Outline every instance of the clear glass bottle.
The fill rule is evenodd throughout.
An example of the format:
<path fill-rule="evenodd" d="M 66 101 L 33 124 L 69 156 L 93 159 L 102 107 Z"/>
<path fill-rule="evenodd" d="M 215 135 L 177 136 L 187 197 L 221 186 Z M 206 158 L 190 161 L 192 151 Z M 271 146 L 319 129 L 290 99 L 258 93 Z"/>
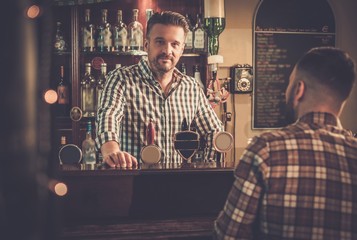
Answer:
<path fill-rule="evenodd" d="M 201 77 L 200 69 L 199 65 L 195 64 L 197 65 L 194 65 L 193 70 L 193 75 L 194 77 L 200 85 L 200 86 L 204 91 L 204 87 Z"/>
<path fill-rule="evenodd" d="M 82 144 L 82 157 L 83 155 L 82 162 L 84 164 L 96 164 L 96 157 L 95 142 L 92 137 L 92 125 L 91 121 L 89 121 L 87 122 L 86 131 L 86 137 L 83 141 Z"/>
<path fill-rule="evenodd" d="M 186 20 L 189 26 L 189 30 L 186 36 L 185 45 L 185 47 L 184 52 L 187 53 L 192 53 L 193 49 L 193 31 L 192 22 L 189 15 L 187 13 L 186 16 Z"/>
<path fill-rule="evenodd" d="M 197 20 L 195 25 L 193 29 L 193 51 L 198 53 L 200 52 L 204 52 L 206 49 L 207 35 L 204 29 L 204 28 L 200 14 L 197 14 Z"/>
<path fill-rule="evenodd" d="M 93 52 L 95 49 L 95 25 L 91 22 L 90 15 L 90 9 L 86 9 L 85 11 L 85 15 L 84 24 L 81 29 L 82 49 L 82 51 L 87 52 Z"/>
<path fill-rule="evenodd" d="M 187 74 L 186 67 L 185 63 L 181 63 L 180 65 L 180 69 L 181 73 L 186 75 Z"/>
<path fill-rule="evenodd" d="M 67 50 L 67 43 L 66 43 L 62 29 L 62 23 L 58 21 L 56 23 L 56 32 L 54 42 L 54 51 L 59 52 L 63 52 Z"/>
<path fill-rule="evenodd" d="M 81 108 L 83 113 L 83 117 L 90 117 L 95 116 L 95 104 L 96 100 L 95 93 L 96 81 L 92 74 L 91 73 L 91 63 L 86 63 L 85 66 L 85 72 L 84 76 L 81 81 Z"/>
<path fill-rule="evenodd" d="M 128 28 L 128 43 L 129 51 L 143 51 L 143 28 L 142 24 L 138 21 L 138 17 L 139 11 L 138 9 L 133 9 L 133 17 L 132 22 L 129 23 Z"/>
<path fill-rule="evenodd" d="M 98 78 L 98 80 L 96 86 L 96 94 L 97 98 L 96 103 L 96 110 L 97 110 L 99 105 L 101 96 L 104 86 L 105 81 L 106 79 L 107 67 L 107 63 L 102 63 L 101 66 L 101 72 Z"/>
<path fill-rule="evenodd" d="M 154 13 L 153 9 L 146 9 L 146 13 L 145 11 L 146 15 L 146 26 L 147 24 L 147 23 L 151 17 Z"/>
<path fill-rule="evenodd" d="M 69 104 L 70 100 L 69 85 L 65 80 L 64 73 L 64 67 L 62 64 L 60 67 L 59 82 L 57 86 L 57 92 L 58 100 L 57 98 L 58 107 L 57 114 L 61 116 L 69 116 Z"/>
<path fill-rule="evenodd" d="M 102 9 L 101 12 L 102 15 L 101 22 L 98 26 L 97 31 L 97 51 L 102 52 L 110 52 L 112 49 L 112 31 L 110 23 L 107 22 L 107 14 L 108 10 L 106 9 Z"/>
<path fill-rule="evenodd" d="M 122 10 L 118 10 L 117 13 L 117 21 L 115 25 L 113 27 L 113 38 L 114 44 L 113 42 L 114 47 L 114 51 L 119 52 L 125 52 L 127 48 L 127 40 L 128 36 L 127 25 L 123 22 L 122 17 Z"/>

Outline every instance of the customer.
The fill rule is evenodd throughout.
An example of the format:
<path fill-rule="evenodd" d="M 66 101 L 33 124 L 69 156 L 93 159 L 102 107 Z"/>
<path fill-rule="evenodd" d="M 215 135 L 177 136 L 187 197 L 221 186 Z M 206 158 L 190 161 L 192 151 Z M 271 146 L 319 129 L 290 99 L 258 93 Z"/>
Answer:
<path fill-rule="evenodd" d="M 252 142 L 246 148 L 235 170 L 235 180 L 224 207 L 215 222 L 215 234 L 217 239 L 321 239 L 328 240 L 357 239 L 357 139 L 352 136 L 351 132 L 342 128 L 339 118 L 340 114 L 353 86 L 356 75 L 354 63 L 347 53 L 332 47 L 313 48 L 298 61 L 291 74 L 289 84 L 286 91 L 286 102 L 291 114 L 297 119 L 295 123 L 279 130 L 265 133 L 253 138 Z"/>
<path fill-rule="evenodd" d="M 193 78 L 183 74 L 175 67 L 183 53 L 185 45 L 185 40 L 188 30 L 188 24 L 183 16 L 175 12 L 165 11 L 153 15 L 148 22 L 144 47 L 147 52 L 147 58 L 143 57 L 138 64 L 113 70 L 108 75 L 101 99 L 96 120 L 97 128 L 97 136 L 96 141 L 97 147 L 101 149 L 103 159 L 110 167 L 137 167 L 140 152 L 146 141 L 146 128 L 152 118 L 155 125 L 155 144 L 162 150 L 162 162 L 180 162 L 181 158 L 174 148 L 173 141 L 174 134 L 181 130 L 181 125 L 184 119 L 190 124 L 194 122 L 198 133 L 206 139 L 207 144 L 205 154 L 205 160 L 214 160 L 215 151 L 212 146 L 213 134 L 218 131 L 222 131 L 222 124 L 212 108 L 198 82 Z"/>

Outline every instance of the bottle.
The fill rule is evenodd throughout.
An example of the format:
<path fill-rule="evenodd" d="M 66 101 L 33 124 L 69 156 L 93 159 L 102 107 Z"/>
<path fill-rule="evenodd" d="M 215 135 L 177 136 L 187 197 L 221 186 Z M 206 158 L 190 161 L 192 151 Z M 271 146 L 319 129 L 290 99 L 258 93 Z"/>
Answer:
<path fill-rule="evenodd" d="M 97 98 L 96 103 L 96 107 L 95 109 L 97 110 L 99 105 L 102 92 L 106 78 L 107 68 L 107 63 L 102 63 L 101 66 L 101 72 L 98 78 L 98 80 L 96 86 L 96 94 Z"/>
<path fill-rule="evenodd" d="M 61 27 L 62 23 L 58 21 L 57 23 L 56 21 L 56 31 L 54 43 L 54 51 L 59 52 L 63 52 L 67 50 L 67 44 L 64 38 L 64 36 Z"/>
<path fill-rule="evenodd" d="M 93 52 L 95 49 L 95 25 L 91 22 L 90 17 L 90 9 L 86 9 L 85 12 L 85 21 L 83 26 L 81 30 L 82 38 L 82 51 L 85 52 Z"/>
<path fill-rule="evenodd" d="M 146 29 L 147 27 L 147 23 L 151 17 L 154 13 L 153 9 L 146 9 Z"/>
<path fill-rule="evenodd" d="M 186 75 L 187 74 L 186 67 L 185 63 L 181 63 L 180 66 L 180 70 L 182 74 Z"/>
<path fill-rule="evenodd" d="M 197 14 L 197 21 L 193 30 L 193 51 L 198 53 L 200 52 L 204 52 L 206 48 L 206 43 L 207 35 L 205 31 L 202 23 L 201 16 L 200 14 Z"/>
<path fill-rule="evenodd" d="M 85 73 L 83 79 L 82 77 L 81 86 L 81 106 L 83 114 L 83 117 L 90 117 L 95 116 L 95 104 L 96 100 L 95 95 L 95 88 L 96 82 L 94 77 L 92 76 L 91 71 L 91 63 L 86 63 L 85 66 Z"/>
<path fill-rule="evenodd" d="M 106 9 L 102 9 L 101 11 L 102 17 L 101 22 L 98 27 L 97 32 L 98 30 L 97 41 L 97 51 L 102 52 L 110 52 L 112 49 L 112 34 L 111 27 L 110 23 L 107 22 L 107 14 L 108 10 Z"/>
<path fill-rule="evenodd" d="M 58 105 L 58 109 L 57 113 L 61 116 L 69 116 L 69 95 L 70 97 L 69 91 L 69 87 L 66 81 L 65 82 L 64 72 L 64 68 L 63 64 L 60 68 L 59 82 L 57 86 L 57 94 L 58 98 L 57 101 Z"/>
<path fill-rule="evenodd" d="M 119 52 L 125 52 L 127 47 L 127 35 L 128 37 L 127 27 L 125 23 L 123 22 L 122 17 L 122 10 L 118 10 L 117 13 L 117 21 L 115 25 L 113 27 L 113 38 L 114 44 L 113 42 L 114 51 Z"/>
<path fill-rule="evenodd" d="M 58 154 L 60 162 L 60 164 L 63 164 L 62 160 L 63 154 L 64 156 L 63 152 L 63 149 L 66 144 L 67 144 L 67 141 L 66 136 L 63 135 L 60 137 L 60 141 L 58 149 Z"/>
<path fill-rule="evenodd" d="M 204 91 L 204 87 L 201 77 L 200 69 L 199 65 L 195 64 L 197 65 L 194 65 L 193 73 L 194 73 L 193 75 L 194 77 L 200 85 L 200 86 Z"/>
<path fill-rule="evenodd" d="M 208 48 L 210 55 L 216 55 L 218 54 L 219 46 L 219 35 L 222 33 L 225 28 L 225 18 L 221 16 L 222 17 L 208 17 L 204 18 L 204 27 L 209 37 L 208 40 Z"/>
<path fill-rule="evenodd" d="M 66 136 L 62 135 L 60 139 L 60 144 L 59 149 L 60 149 L 67 144 Z"/>
<path fill-rule="evenodd" d="M 191 20 L 189 15 L 187 13 L 186 16 L 186 20 L 189 26 L 189 30 L 186 37 L 185 43 L 185 47 L 184 52 L 187 53 L 191 53 L 193 49 L 193 29 Z"/>
<path fill-rule="evenodd" d="M 133 9 L 133 18 L 131 23 L 129 23 L 128 28 L 128 43 L 129 51 L 143 51 L 143 28 L 142 24 L 138 21 L 138 17 L 139 11 L 138 9 Z"/>
<path fill-rule="evenodd" d="M 87 164 L 96 164 L 96 157 L 95 142 L 92 137 L 92 128 L 91 121 L 89 121 L 87 122 L 86 131 L 86 136 L 82 143 L 82 163 Z"/>

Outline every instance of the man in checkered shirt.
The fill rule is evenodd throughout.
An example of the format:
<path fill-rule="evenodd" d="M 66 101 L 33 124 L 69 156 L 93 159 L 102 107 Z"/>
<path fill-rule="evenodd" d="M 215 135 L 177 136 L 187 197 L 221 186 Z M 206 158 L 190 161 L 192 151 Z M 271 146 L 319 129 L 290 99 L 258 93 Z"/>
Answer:
<path fill-rule="evenodd" d="M 143 57 L 138 64 L 116 69 L 108 73 L 98 109 L 96 121 L 97 132 L 96 143 L 97 148 L 101 150 L 103 161 L 113 168 L 137 167 L 141 150 L 147 141 L 145 131 L 151 119 L 155 126 L 155 143 L 162 151 L 162 163 L 180 163 L 182 159 L 174 148 L 173 140 L 174 134 L 181 130 L 182 124 L 185 118 L 189 126 L 192 122 L 200 136 L 204 137 L 207 143 L 204 153 L 205 160 L 215 160 L 215 151 L 213 145 L 213 137 L 216 132 L 223 131 L 223 125 L 215 113 L 200 85 L 194 78 L 183 74 L 175 67 L 183 53 L 185 44 L 185 40 L 188 30 L 188 25 L 183 15 L 173 12 L 167 11 L 153 14 L 148 22 L 144 47 L 147 52 L 147 57 Z"/>
<path fill-rule="evenodd" d="M 216 239 L 283 239 L 344 240 L 357 239 L 357 140 L 350 131 L 342 128 L 339 117 L 345 103 L 353 87 L 356 75 L 354 61 L 342 50 L 330 47 L 313 48 L 298 61 L 291 74 L 286 92 L 286 101 L 290 114 L 296 122 L 279 130 L 267 132 L 255 137 L 245 150 L 235 170 L 235 180 L 223 209 L 218 216 L 214 224 L 214 234 Z"/>

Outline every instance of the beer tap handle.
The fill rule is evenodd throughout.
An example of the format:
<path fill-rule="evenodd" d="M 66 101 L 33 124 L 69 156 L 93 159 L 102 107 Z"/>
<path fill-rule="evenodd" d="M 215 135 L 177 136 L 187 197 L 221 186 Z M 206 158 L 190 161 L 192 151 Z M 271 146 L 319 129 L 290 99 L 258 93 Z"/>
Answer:
<path fill-rule="evenodd" d="M 181 131 L 184 131 L 189 130 L 187 120 L 188 119 L 184 118 L 181 125 Z"/>
<path fill-rule="evenodd" d="M 154 144 L 155 136 L 155 124 L 154 124 L 152 119 L 150 119 L 150 121 L 147 127 L 147 132 L 146 137 L 147 141 L 147 145 L 152 145 Z"/>

